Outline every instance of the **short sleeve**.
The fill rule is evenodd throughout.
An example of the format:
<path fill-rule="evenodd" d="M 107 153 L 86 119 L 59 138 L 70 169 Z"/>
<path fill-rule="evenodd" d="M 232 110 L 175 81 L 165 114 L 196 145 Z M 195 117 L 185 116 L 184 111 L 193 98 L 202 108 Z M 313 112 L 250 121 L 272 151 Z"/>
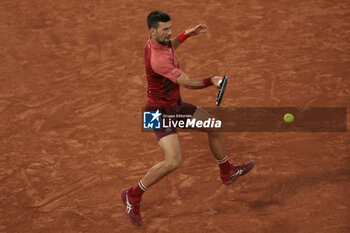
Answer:
<path fill-rule="evenodd" d="M 183 72 L 183 71 L 173 65 L 171 60 L 168 57 L 164 56 L 157 56 L 153 57 L 153 55 L 151 59 L 151 64 L 153 71 L 162 76 L 169 79 L 175 84 L 178 77 L 178 76 L 185 72 Z"/>

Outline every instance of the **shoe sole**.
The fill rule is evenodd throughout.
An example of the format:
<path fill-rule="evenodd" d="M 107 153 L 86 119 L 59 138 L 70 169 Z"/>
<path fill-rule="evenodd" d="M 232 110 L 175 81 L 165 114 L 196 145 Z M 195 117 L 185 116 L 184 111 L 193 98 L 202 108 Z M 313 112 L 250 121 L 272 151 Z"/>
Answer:
<path fill-rule="evenodd" d="M 130 218 L 126 212 L 125 213 L 131 223 L 137 226 L 140 226 L 142 224 L 136 223 Z M 126 206 L 126 201 L 123 196 L 123 194 L 124 190 L 122 190 L 120 194 L 121 199 L 124 205 Z"/>
<path fill-rule="evenodd" d="M 239 175 L 235 176 L 235 178 L 227 182 L 223 182 L 223 184 L 228 185 L 229 185 L 236 181 L 239 177 L 244 175 L 248 173 L 249 171 L 255 167 L 255 163 L 256 162 L 252 161 L 253 162 L 251 168 L 250 168 L 243 173 Z"/>

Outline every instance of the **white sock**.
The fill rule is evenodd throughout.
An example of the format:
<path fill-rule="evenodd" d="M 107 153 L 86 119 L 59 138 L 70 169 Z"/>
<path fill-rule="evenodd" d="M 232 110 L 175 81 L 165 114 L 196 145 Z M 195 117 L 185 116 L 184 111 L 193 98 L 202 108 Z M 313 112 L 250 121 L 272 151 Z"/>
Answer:
<path fill-rule="evenodd" d="M 148 190 L 147 189 L 147 188 L 143 183 L 141 180 L 139 183 L 139 187 L 144 191 Z"/>
<path fill-rule="evenodd" d="M 218 164 L 222 164 L 226 162 L 228 159 L 228 158 L 226 155 L 225 158 L 221 160 L 216 160 Z"/>

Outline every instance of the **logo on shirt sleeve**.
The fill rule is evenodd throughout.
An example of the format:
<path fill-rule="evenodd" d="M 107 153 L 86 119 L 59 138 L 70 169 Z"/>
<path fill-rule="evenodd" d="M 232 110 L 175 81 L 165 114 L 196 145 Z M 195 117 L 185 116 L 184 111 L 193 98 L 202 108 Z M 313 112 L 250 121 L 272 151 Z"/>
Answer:
<path fill-rule="evenodd" d="M 158 109 L 157 111 L 147 111 L 143 112 L 143 128 L 146 129 L 160 129 L 161 125 L 161 121 L 160 116 L 163 114 L 161 114 Z"/>
<path fill-rule="evenodd" d="M 172 74 L 174 74 L 178 69 L 179 68 L 175 68 L 171 73 Z"/>

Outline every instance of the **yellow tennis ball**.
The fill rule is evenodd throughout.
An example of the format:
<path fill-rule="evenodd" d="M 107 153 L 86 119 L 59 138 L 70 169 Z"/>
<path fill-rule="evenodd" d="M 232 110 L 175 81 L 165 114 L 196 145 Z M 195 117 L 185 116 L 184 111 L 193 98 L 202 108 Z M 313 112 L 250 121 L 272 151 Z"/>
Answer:
<path fill-rule="evenodd" d="M 283 118 L 286 123 L 292 123 L 294 121 L 294 117 L 293 114 L 289 113 L 286 113 Z"/>

